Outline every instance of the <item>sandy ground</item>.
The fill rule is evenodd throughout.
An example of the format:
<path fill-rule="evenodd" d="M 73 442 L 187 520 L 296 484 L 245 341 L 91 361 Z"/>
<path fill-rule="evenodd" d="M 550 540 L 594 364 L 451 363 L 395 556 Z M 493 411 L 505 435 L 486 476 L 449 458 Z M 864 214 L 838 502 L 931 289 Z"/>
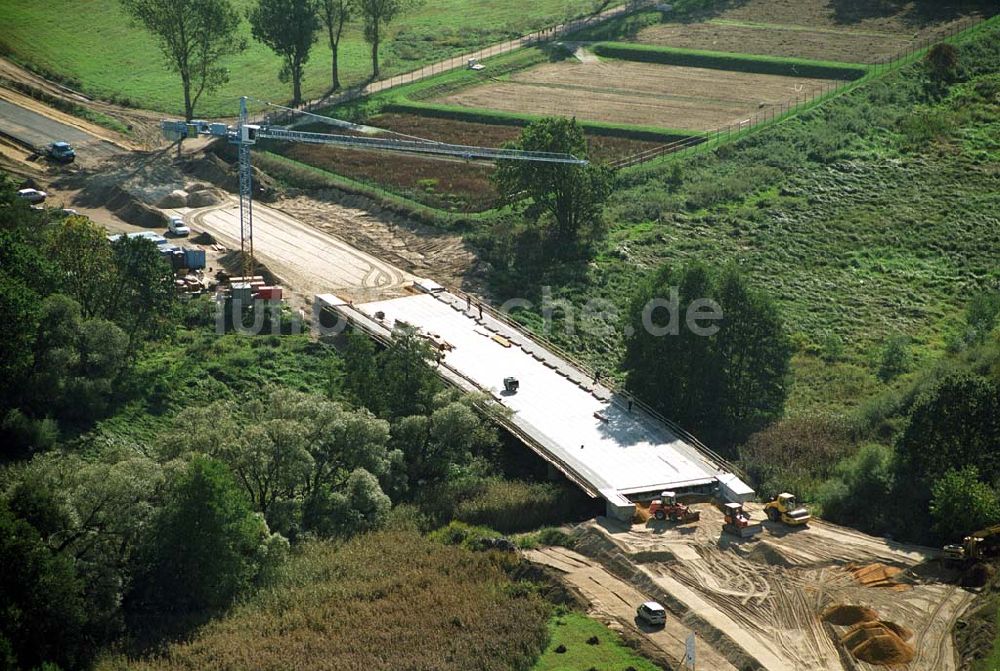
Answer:
<path fill-rule="evenodd" d="M 585 63 L 573 60 L 546 64 L 513 74 L 510 81 L 496 82 L 459 91 L 437 101 L 471 107 L 483 107 L 518 112 L 571 115 L 590 120 L 696 130 L 709 130 L 728 123 L 739 122 L 760 110 L 830 86 L 831 80 L 743 73 L 720 70 L 620 61 Z"/>
<path fill-rule="evenodd" d="M 333 235 L 361 250 L 393 264 L 413 275 L 432 278 L 440 284 L 477 291 L 474 280 L 468 276 L 478 260 L 474 252 L 459 235 L 442 232 L 384 212 L 377 213 L 337 202 L 334 195 L 319 191 L 312 197 L 299 196 L 280 200 L 274 207 L 322 231 Z"/>
<path fill-rule="evenodd" d="M 332 292 L 353 300 L 369 300 L 402 294 L 412 276 L 294 218 L 263 204 L 254 203 L 254 253 L 272 272 L 297 291 L 309 294 Z M 238 250 L 240 242 L 239 200 L 230 196 L 226 202 L 216 206 L 195 209 L 183 208 L 167 211 L 172 215 L 182 216 L 195 232 L 207 231 L 228 247 Z"/>
<path fill-rule="evenodd" d="M 794 530 L 764 521 L 765 531 L 753 539 L 735 539 L 721 532 L 721 512 L 711 504 L 694 504 L 702 515 L 700 522 L 678 526 L 654 521 L 630 527 L 601 518 L 583 526 L 578 550 L 613 574 L 607 586 L 616 590 L 622 578 L 638 591 L 665 603 L 682 625 L 690 628 L 739 669 L 748 663 L 773 671 L 860 669 L 866 671 L 880 668 L 850 658 L 836 637 L 847 629 L 822 622 L 819 614 L 834 603 L 873 607 L 880 619 L 912 629 L 916 657 L 906 668 L 912 671 L 948 671 L 958 668 L 951 633 L 955 622 L 974 597 L 946 580 L 933 549 L 895 543 L 814 519 L 807 528 Z M 862 585 L 849 568 L 877 563 L 901 569 L 892 587 Z M 591 567 L 583 567 L 581 577 L 566 578 L 575 584 L 589 575 L 601 580 Z M 756 519 L 765 519 L 759 506 L 751 506 Z"/>
<path fill-rule="evenodd" d="M 614 629 L 628 628 L 641 633 L 648 640 L 677 664 L 682 660 L 685 643 L 692 630 L 684 625 L 677 616 L 669 615 L 664 627 L 652 627 L 636 619 L 636 609 L 638 605 L 651 599 L 626 582 L 614 576 L 594 560 L 562 547 L 548 547 L 537 550 L 525 551 L 525 557 L 530 561 L 556 569 L 563 575 L 566 582 L 577 589 L 589 602 L 588 616 L 601 620 Z M 696 637 L 696 658 L 701 668 L 717 671 L 735 671 L 736 667 L 702 640 Z"/>

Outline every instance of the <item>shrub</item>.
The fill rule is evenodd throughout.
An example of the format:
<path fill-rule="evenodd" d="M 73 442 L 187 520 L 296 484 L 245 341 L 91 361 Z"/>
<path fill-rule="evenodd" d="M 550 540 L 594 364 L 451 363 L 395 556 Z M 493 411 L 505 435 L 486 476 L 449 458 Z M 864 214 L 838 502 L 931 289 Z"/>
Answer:
<path fill-rule="evenodd" d="M 815 495 L 819 480 L 829 476 L 838 462 L 848 454 L 851 447 L 849 431 L 844 423 L 827 417 L 801 417 L 783 420 L 751 436 L 745 445 L 739 449 L 740 461 L 758 490 L 768 495 L 784 491 L 794 491 L 803 499 L 810 499 Z"/>
<path fill-rule="evenodd" d="M 585 497 L 574 488 L 548 483 L 532 483 L 520 481 L 494 480 L 489 482 L 478 494 L 460 503 L 455 510 L 455 519 L 469 524 L 487 526 L 505 533 L 512 533 L 534 529 L 548 524 L 559 523 L 579 517 L 581 511 L 590 509 L 581 499 Z"/>
<path fill-rule="evenodd" d="M 867 66 L 842 63 L 780 57 L 718 52 L 665 47 L 652 45 L 610 42 L 601 42 L 592 46 L 592 50 L 600 56 L 625 60 L 684 66 L 729 70 L 753 73 L 844 80 L 853 80 L 864 76 L 867 71 Z"/>

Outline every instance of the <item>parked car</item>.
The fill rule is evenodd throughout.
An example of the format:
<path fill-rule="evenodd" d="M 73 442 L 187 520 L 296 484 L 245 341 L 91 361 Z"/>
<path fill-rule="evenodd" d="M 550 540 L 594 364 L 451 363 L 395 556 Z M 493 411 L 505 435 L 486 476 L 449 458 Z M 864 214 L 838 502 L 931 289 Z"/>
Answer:
<path fill-rule="evenodd" d="M 58 141 L 51 144 L 47 147 L 47 155 L 52 159 L 58 162 L 65 163 L 69 163 L 74 161 L 76 156 L 75 151 L 68 142 L 62 141 Z"/>
<path fill-rule="evenodd" d="M 32 188 L 27 188 L 18 190 L 17 195 L 30 203 L 35 204 L 44 202 L 47 197 L 48 193 Z"/>
<path fill-rule="evenodd" d="M 653 601 L 649 601 L 640 605 L 637 609 L 637 617 L 642 621 L 653 626 L 664 625 L 666 621 L 666 609 L 660 604 Z"/>
<path fill-rule="evenodd" d="M 185 224 L 181 217 L 174 216 L 169 218 L 168 227 L 169 232 L 177 236 L 186 236 L 190 234 L 190 229 Z"/>

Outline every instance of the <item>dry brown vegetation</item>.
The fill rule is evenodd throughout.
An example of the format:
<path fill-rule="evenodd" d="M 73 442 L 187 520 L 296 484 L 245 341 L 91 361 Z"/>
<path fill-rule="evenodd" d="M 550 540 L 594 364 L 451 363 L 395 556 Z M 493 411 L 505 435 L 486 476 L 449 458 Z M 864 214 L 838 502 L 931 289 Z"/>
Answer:
<path fill-rule="evenodd" d="M 765 107 L 779 104 L 832 85 L 826 80 L 615 60 L 599 63 L 582 63 L 575 61 L 549 63 L 517 73 L 508 81 L 499 81 L 462 90 L 435 101 L 455 105 L 534 114 L 575 116 L 585 120 L 691 130 L 709 130 L 728 123 L 739 122 Z"/>
<path fill-rule="evenodd" d="M 750 0 L 726 11 L 708 22 L 687 24 L 667 23 L 646 28 L 638 33 L 635 41 L 674 47 L 851 62 L 870 63 L 877 59 L 896 55 L 918 41 L 944 35 L 961 13 L 954 7 L 931 7 L 932 3 L 886 3 L 883 9 L 868 3 L 831 2 L 827 0 Z"/>
<path fill-rule="evenodd" d="M 406 155 L 342 149 L 326 146 L 296 144 L 279 147 L 277 152 L 295 160 L 357 180 L 401 192 L 431 206 L 465 212 L 489 209 L 497 203 L 497 195 L 488 178 L 494 167 L 488 164 L 458 160 L 429 159 Z M 448 143 L 495 147 L 517 138 L 522 130 L 516 126 L 477 123 L 393 113 L 380 115 L 369 120 L 370 124 L 399 133 Z M 588 135 L 588 141 L 592 158 L 609 161 L 638 153 L 663 143 L 602 136 Z"/>
<path fill-rule="evenodd" d="M 163 656 L 138 662 L 107 660 L 100 668 L 127 668 L 154 671 L 189 669 L 257 669 L 261 670 L 330 669 L 353 671 L 416 669 L 497 671 L 530 668 L 547 641 L 548 606 L 532 592 L 512 583 L 496 564 L 510 558 L 493 553 L 476 553 L 436 543 L 411 532 L 381 532 L 360 537 L 339 547 L 324 543 L 308 544 L 289 562 L 279 583 L 225 617 L 204 627 L 190 642 L 171 645 Z"/>

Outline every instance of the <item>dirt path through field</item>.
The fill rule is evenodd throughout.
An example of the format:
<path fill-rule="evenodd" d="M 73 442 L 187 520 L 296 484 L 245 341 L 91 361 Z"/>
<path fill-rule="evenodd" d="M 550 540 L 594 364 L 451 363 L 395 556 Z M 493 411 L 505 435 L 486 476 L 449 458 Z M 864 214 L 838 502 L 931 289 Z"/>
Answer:
<path fill-rule="evenodd" d="M 679 662 L 683 655 L 686 640 L 692 631 L 669 613 L 665 627 L 650 627 L 637 621 L 635 616 L 636 606 L 651 599 L 629 584 L 613 575 L 592 560 L 568 549 L 557 547 L 547 547 L 537 550 L 525 551 L 526 558 L 533 562 L 553 568 L 563 574 L 565 580 L 588 599 L 590 607 L 589 615 L 637 631 L 675 662 Z M 736 667 L 709 646 L 706 642 L 696 638 L 696 657 L 699 667 L 716 671 L 735 671 Z"/>

